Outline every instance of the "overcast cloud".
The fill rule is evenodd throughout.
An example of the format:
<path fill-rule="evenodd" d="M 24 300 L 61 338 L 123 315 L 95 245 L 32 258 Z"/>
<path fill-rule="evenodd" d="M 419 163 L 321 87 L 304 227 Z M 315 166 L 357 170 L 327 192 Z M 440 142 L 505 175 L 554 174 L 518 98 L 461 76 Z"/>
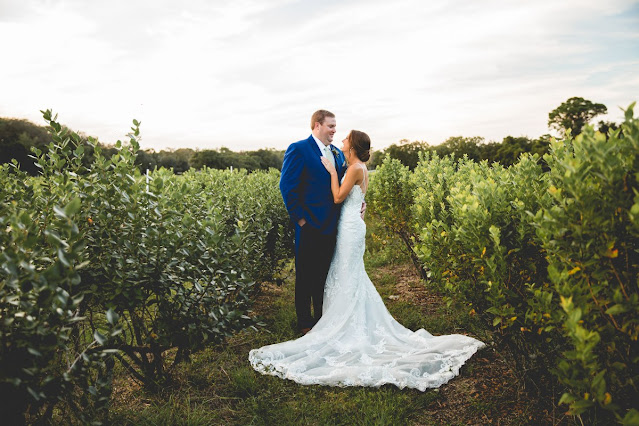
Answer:
<path fill-rule="evenodd" d="M 639 2 L 622 0 L 452 1 L 395 0 L 390 1 L 162 1 L 0 0 L 0 116 L 26 118 L 41 124 L 40 109 L 52 108 L 64 123 L 108 143 L 124 137 L 134 117 L 142 122 L 143 148 L 189 147 L 205 149 L 226 146 L 233 149 L 281 148 L 310 134 L 309 119 L 313 111 L 323 107 L 337 114 L 339 141 L 353 128 L 367 132 L 378 149 L 405 138 L 437 144 L 454 135 L 479 136 L 499 141 L 507 135 L 537 137 L 547 132 L 548 113 L 572 95 L 605 104 L 610 112 L 604 119 L 621 121 L 621 108 L 639 99 Z"/>

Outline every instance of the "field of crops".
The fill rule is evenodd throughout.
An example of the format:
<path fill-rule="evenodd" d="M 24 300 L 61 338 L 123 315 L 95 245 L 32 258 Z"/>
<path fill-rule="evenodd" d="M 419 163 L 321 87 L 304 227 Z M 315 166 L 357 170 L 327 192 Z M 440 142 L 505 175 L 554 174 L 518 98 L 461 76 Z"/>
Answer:
<path fill-rule="evenodd" d="M 608 422 L 615 419 L 630 424 L 639 424 L 639 285 L 639 120 L 634 119 L 632 105 L 626 112 L 622 128 L 607 137 L 587 126 L 577 138 L 551 142 L 551 150 L 543 159 L 525 154 L 511 167 L 424 155 L 413 172 L 397 161 L 388 159 L 376 171 L 368 198 L 372 207 L 386 227 L 402 239 L 422 276 L 464 302 L 471 313 L 479 316 L 498 336 L 497 345 L 509 346 L 515 354 L 518 369 L 529 383 L 542 391 L 556 385 L 562 389 L 561 403 L 569 404 L 570 413 L 592 421 Z"/>
<path fill-rule="evenodd" d="M 82 165 L 84 149 L 77 135 L 68 133 L 47 110 L 44 115 L 53 136 L 46 152 L 35 151 L 41 176 L 34 178 L 7 164 L 0 168 L 1 271 L 0 276 L 0 391 L 5 418 L 18 422 L 50 419 L 55 410 L 65 418 L 76 418 L 82 422 L 104 417 L 110 396 L 113 372 L 116 362 L 149 390 L 161 385 L 175 365 L 189 359 L 190 354 L 208 344 L 221 342 L 233 333 L 256 324 L 249 314 L 250 304 L 258 283 L 275 279 L 282 260 L 291 258 L 292 233 L 278 187 L 279 171 L 253 173 L 207 170 L 177 175 L 163 169 L 143 176 L 133 163 L 139 147 L 139 124 L 135 121 L 128 143 L 117 143 L 118 154 L 106 160 L 94 140 L 95 160 L 88 168 Z"/>
<path fill-rule="evenodd" d="M 66 131 L 48 111 L 44 112 L 53 140 L 45 151 L 34 150 L 41 176 L 30 177 L 13 165 L 0 166 L 0 250 L 0 389 L 3 419 L 17 423 L 66 418 L 78 423 L 107 419 L 115 370 L 150 392 L 162 387 L 177 366 L 208 345 L 221 344 L 235 332 L 258 325 L 250 309 L 261 282 L 276 282 L 283 265 L 291 260 L 293 235 L 278 187 L 279 171 L 249 173 L 204 169 L 178 175 L 163 169 L 142 175 L 134 163 L 139 146 L 139 123 L 134 121 L 129 141 L 117 144 L 118 154 L 106 159 L 93 139 L 95 160 L 87 167 L 80 136 Z M 629 107 L 622 127 L 607 137 L 587 127 L 575 140 L 554 141 L 546 157 L 525 155 L 511 167 L 426 154 L 413 171 L 389 158 L 374 173 L 367 198 L 371 215 L 403 242 L 425 284 L 445 293 L 496 336 L 492 346 L 508 348 L 524 381 L 543 395 L 546 389 L 560 389 L 561 400 L 580 421 L 639 423 L 639 285 L 639 122 Z"/>

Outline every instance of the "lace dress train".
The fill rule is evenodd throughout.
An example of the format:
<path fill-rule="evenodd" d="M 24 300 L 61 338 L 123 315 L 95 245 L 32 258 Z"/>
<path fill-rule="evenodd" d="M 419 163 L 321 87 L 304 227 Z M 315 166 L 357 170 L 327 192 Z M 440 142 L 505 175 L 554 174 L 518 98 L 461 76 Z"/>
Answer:
<path fill-rule="evenodd" d="M 366 227 L 360 216 L 360 208 L 365 195 L 359 185 L 355 185 L 344 202 L 338 227 L 337 244 L 326 282 L 322 317 L 309 333 L 297 339 L 266 346 L 249 351 L 249 360 L 254 369 L 260 373 L 273 375 L 307 385 L 316 384 L 335 386 L 367 386 L 378 387 L 385 384 L 393 384 L 400 388 L 410 387 L 424 391 L 429 388 L 437 388 L 459 374 L 460 368 L 484 343 L 473 338 L 459 334 L 434 336 L 422 328 L 414 332 L 402 326 L 392 317 L 365 271 L 363 259 Z"/>

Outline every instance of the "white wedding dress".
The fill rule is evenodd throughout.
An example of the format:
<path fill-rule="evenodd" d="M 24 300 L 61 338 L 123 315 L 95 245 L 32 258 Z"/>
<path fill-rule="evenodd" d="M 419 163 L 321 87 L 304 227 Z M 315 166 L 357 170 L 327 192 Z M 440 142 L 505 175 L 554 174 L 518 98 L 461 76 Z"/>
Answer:
<path fill-rule="evenodd" d="M 363 260 L 366 226 L 360 215 L 364 194 L 360 186 L 355 184 L 344 202 L 339 221 L 336 248 L 326 281 L 322 317 L 309 333 L 297 339 L 266 346 L 249 351 L 249 360 L 253 368 L 261 373 L 273 375 L 307 385 L 315 384 L 335 386 L 367 386 L 378 387 L 385 384 L 393 384 L 400 388 L 409 387 L 424 391 L 429 388 L 437 388 L 459 374 L 460 367 L 485 343 L 470 337 L 456 334 L 450 335 L 434 336 L 422 328 L 414 332 L 404 327 L 392 317 L 365 271 Z"/>

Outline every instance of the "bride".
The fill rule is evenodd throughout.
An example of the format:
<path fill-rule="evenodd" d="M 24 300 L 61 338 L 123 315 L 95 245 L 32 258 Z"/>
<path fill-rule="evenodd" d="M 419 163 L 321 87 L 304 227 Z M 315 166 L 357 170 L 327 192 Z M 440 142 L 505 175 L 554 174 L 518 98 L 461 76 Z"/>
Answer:
<path fill-rule="evenodd" d="M 307 385 L 316 384 L 335 386 L 379 386 L 386 384 L 419 389 L 437 388 L 459 374 L 460 368 L 484 343 L 473 338 L 459 334 L 434 336 L 422 328 L 414 332 L 402 326 L 392 317 L 365 271 L 363 260 L 366 226 L 360 215 L 361 206 L 368 187 L 368 172 L 364 163 L 370 156 L 370 139 L 365 133 L 353 130 L 343 142 L 343 150 L 349 165 L 340 187 L 335 169 L 323 156 L 322 161 L 331 176 L 331 188 L 335 203 L 344 203 L 339 221 L 336 247 L 326 282 L 322 316 L 312 330 L 300 338 L 251 350 L 249 360 L 253 368 L 260 373 L 273 375 Z"/>

